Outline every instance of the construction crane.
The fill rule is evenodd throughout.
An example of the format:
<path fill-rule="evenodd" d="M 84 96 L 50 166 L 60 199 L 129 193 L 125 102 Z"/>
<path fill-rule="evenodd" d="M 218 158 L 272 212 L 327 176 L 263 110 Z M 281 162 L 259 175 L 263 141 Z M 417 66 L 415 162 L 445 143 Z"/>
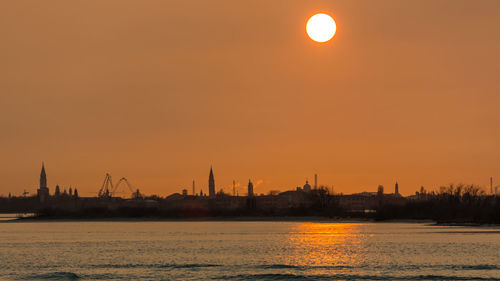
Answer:
<path fill-rule="evenodd" d="M 111 176 L 109 173 L 106 173 L 106 175 L 103 183 L 98 193 L 98 197 L 101 198 L 109 198 L 112 196 L 112 192 L 114 189 Z"/>
<path fill-rule="evenodd" d="M 125 177 L 122 177 L 115 186 L 114 189 L 112 193 L 113 195 L 119 192 L 118 189 L 118 188 L 123 181 L 127 186 L 130 192 L 132 193 L 136 192 L 132 185 L 129 182 Z"/>
<path fill-rule="evenodd" d="M 101 198 L 110 198 L 114 196 L 118 193 L 123 194 L 127 192 L 125 190 L 120 192 L 119 188 L 122 183 L 125 183 L 128 188 L 130 192 L 130 194 L 138 193 L 138 189 L 136 190 L 129 182 L 125 177 L 120 178 L 116 185 L 113 185 L 112 178 L 110 174 L 108 173 L 107 172 L 103 183 L 98 193 L 98 197 Z"/>

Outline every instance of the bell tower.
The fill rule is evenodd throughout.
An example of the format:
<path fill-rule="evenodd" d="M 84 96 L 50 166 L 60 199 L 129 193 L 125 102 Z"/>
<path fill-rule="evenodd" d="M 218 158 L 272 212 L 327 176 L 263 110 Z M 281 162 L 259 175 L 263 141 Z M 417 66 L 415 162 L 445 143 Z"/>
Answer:
<path fill-rule="evenodd" d="M 42 167 L 40 177 L 40 185 L 38 190 L 37 191 L 37 195 L 40 202 L 45 202 L 49 197 L 49 190 L 47 186 L 47 178 L 44 166 L 44 164 L 42 161 Z"/>
<path fill-rule="evenodd" d="M 209 197 L 215 197 L 215 182 L 212 167 L 210 168 L 209 181 Z"/>

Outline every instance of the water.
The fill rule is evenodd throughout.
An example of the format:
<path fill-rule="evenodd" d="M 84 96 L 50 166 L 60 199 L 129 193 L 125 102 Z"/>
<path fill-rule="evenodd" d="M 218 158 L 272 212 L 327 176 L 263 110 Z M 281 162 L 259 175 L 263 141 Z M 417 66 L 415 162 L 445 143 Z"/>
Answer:
<path fill-rule="evenodd" d="M 427 226 L 423 224 L 391 223 L 315 223 L 293 222 L 25 222 L 21 223 L 0 223 L 0 280 L 76 279 L 91 280 L 169 280 L 173 279 L 190 280 L 216 279 L 221 280 L 273 280 L 288 279 L 323 280 L 327 278 L 338 279 L 414 279 L 500 280 L 500 228 L 488 228 Z"/>

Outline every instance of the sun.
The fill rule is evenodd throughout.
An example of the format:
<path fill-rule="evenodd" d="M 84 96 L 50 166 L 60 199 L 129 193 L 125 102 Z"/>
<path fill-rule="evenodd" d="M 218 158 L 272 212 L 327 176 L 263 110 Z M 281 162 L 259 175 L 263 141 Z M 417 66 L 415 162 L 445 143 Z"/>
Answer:
<path fill-rule="evenodd" d="M 335 35 L 336 31 L 336 23 L 332 17 L 324 13 L 319 13 L 312 16 L 307 22 L 306 27 L 306 31 L 309 37 L 314 41 L 322 43 L 330 40 Z"/>

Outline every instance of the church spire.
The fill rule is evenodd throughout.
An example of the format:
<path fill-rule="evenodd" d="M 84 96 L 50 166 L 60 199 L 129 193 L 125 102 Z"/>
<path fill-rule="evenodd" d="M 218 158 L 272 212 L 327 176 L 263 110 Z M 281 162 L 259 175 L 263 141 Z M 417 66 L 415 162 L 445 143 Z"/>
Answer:
<path fill-rule="evenodd" d="M 45 170 L 43 161 L 42 163 L 42 167 L 40 177 L 40 188 L 47 188 L 47 179 Z"/>
<path fill-rule="evenodd" d="M 42 167 L 40 177 L 40 187 L 41 188 L 37 189 L 37 195 L 40 201 L 41 202 L 45 202 L 49 197 L 49 190 L 47 186 L 47 179 L 45 170 L 43 161 L 42 163 Z"/>
<path fill-rule="evenodd" d="M 214 197 L 215 195 L 215 182 L 212 167 L 212 165 L 210 169 L 209 180 L 209 195 L 210 197 Z"/>

